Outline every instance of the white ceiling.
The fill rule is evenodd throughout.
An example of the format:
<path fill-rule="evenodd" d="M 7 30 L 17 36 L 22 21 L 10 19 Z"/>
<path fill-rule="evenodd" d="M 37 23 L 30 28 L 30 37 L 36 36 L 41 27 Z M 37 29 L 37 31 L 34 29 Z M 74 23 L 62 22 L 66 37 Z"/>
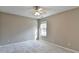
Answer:
<path fill-rule="evenodd" d="M 29 17 L 37 19 L 46 17 L 52 15 L 56 14 L 57 13 L 58 13 L 72 9 L 77 8 L 76 6 L 40 6 L 47 12 L 45 13 L 44 13 L 40 16 L 34 16 L 33 13 L 33 6 L 0 6 L 0 11 L 3 12 L 9 13 L 12 14 L 16 14 L 17 15 Z"/>

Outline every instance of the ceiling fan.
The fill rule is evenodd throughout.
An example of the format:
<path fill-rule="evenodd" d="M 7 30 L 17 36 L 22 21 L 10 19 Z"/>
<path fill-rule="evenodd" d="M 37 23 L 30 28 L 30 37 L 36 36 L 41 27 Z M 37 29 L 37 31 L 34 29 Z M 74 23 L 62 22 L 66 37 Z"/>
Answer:
<path fill-rule="evenodd" d="M 34 6 L 33 9 L 33 14 L 36 16 L 40 16 L 42 14 L 46 12 L 46 10 L 43 10 L 45 9 L 39 6 Z"/>

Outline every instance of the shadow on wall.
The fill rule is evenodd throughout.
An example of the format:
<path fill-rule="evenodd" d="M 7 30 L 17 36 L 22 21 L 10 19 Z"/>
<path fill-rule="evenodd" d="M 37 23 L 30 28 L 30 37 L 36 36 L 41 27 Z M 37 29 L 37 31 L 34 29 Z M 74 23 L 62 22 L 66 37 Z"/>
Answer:
<path fill-rule="evenodd" d="M 0 28 L 1 28 L 0 33 L 1 31 L 0 36 L 1 36 L 0 39 L 0 45 L 2 45 L 12 43 L 23 41 L 36 39 L 35 38 L 35 34 L 34 31 L 35 33 L 36 24 L 36 20 L 30 18 L 19 16 L 8 14 L 4 13 L 0 13 L 0 23 L 1 21 Z"/>

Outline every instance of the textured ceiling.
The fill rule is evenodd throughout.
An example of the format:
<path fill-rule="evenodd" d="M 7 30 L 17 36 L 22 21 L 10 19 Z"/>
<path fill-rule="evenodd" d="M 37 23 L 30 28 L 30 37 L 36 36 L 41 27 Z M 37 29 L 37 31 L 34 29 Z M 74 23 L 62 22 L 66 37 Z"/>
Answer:
<path fill-rule="evenodd" d="M 9 13 L 12 14 L 16 14 L 17 15 L 29 17 L 37 19 L 46 17 L 52 15 L 65 11 L 72 9 L 77 8 L 76 6 L 39 6 L 42 7 L 46 12 L 42 14 L 40 15 L 42 16 L 34 16 L 33 13 L 33 6 L 0 6 L 0 11 L 3 12 Z"/>

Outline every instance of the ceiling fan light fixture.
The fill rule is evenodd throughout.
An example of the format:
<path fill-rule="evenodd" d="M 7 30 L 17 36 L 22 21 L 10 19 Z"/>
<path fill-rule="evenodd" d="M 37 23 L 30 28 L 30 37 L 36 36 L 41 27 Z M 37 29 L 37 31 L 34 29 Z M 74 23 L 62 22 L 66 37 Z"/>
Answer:
<path fill-rule="evenodd" d="M 38 6 L 34 6 L 33 10 L 35 10 L 33 12 L 35 16 L 40 16 L 43 12 L 43 8 L 42 8 Z"/>
<path fill-rule="evenodd" d="M 39 12 L 35 12 L 34 14 L 35 16 L 39 16 L 41 14 Z"/>

